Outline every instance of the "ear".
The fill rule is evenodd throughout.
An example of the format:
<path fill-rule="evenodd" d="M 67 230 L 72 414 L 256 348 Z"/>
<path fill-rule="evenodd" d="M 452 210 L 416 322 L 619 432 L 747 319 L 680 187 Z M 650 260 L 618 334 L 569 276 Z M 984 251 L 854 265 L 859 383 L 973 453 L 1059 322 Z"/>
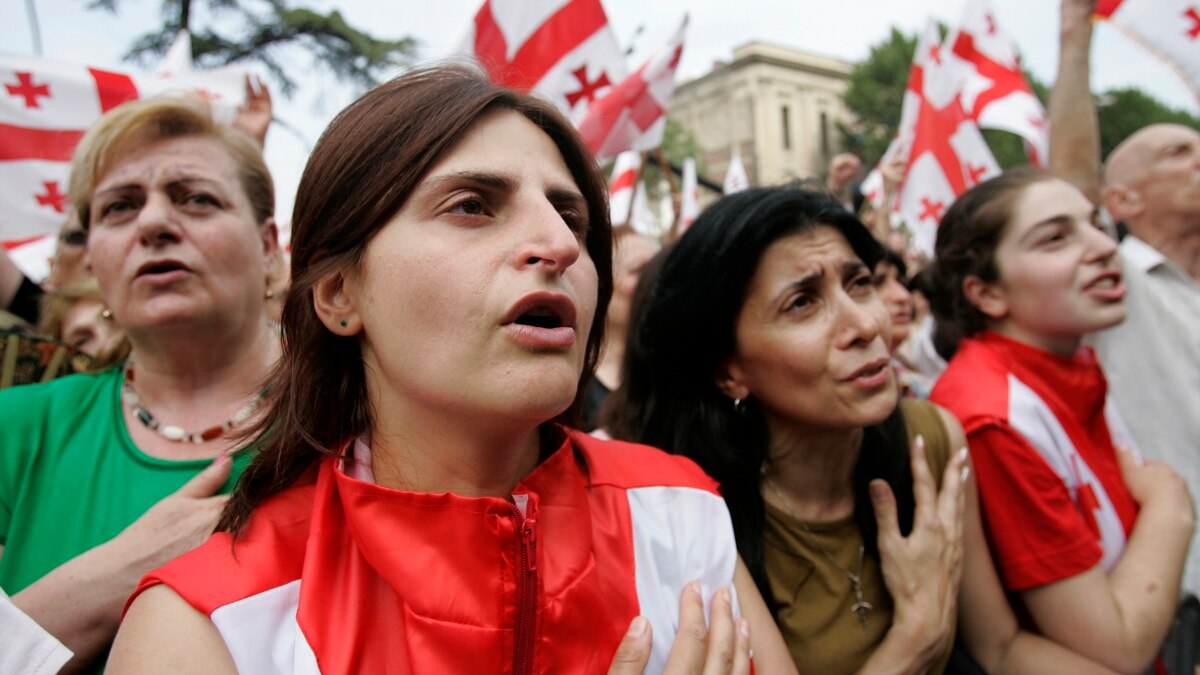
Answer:
<path fill-rule="evenodd" d="M 321 278 L 313 287 L 313 299 L 315 312 L 326 328 L 335 334 L 343 336 L 355 335 L 362 330 L 362 322 L 359 310 L 356 288 L 349 274 L 339 269 Z"/>
<path fill-rule="evenodd" d="M 985 282 L 976 276 L 972 275 L 965 278 L 962 283 L 962 291 L 967 300 L 984 314 L 990 318 L 999 320 L 1007 316 L 1009 309 L 1005 292 L 998 282 Z"/>
<path fill-rule="evenodd" d="M 1147 207 L 1139 191 L 1122 184 L 1113 184 L 1104 187 L 1101 196 L 1102 203 L 1114 221 L 1128 221 L 1142 215 Z"/>
<path fill-rule="evenodd" d="M 282 253 L 278 238 L 278 228 L 274 217 L 269 217 L 259 226 L 263 258 L 265 269 L 269 273 L 273 266 L 275 258 Z"/>
<path fill-rule="evenodd" d="M 749 398 L 751 392 L 746 382 L 744 372 L 736 356 L 731 356 L 718 367 L 714 377 L 716 386 L 723 394 L 731 399 L 742 400 Z"/>

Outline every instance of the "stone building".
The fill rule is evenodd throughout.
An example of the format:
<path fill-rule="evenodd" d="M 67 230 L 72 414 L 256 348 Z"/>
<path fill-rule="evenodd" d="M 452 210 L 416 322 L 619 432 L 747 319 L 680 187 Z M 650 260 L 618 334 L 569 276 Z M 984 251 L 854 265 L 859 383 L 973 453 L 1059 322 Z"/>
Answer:
<path fill-rule="evenodd" d="M 752 42 L 734 49 L 732 61 L 717 64 L 711 72 L 677 86 L 669 113 L 694 135 L 705 155 L 700 160 L 708 179 L 721 184 L 736 143 L 752 185 L 773 185 L 796 179 L 823 176 L 830 157 L 840 150 L 840 133 L 836 123 L 849 118 L 842 99 L 853 63 L 777 45 Z"/>

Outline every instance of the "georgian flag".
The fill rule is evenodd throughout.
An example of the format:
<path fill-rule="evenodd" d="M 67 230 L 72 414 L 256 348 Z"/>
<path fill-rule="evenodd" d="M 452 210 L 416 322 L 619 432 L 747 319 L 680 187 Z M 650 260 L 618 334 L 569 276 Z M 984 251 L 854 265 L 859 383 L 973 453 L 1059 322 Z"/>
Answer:
<path fill-rule="evenodd" d="M 739 149 L 735 147 L 723 183 L 723 194 L 728 195 L 748 189 L 750 186 L 748 176 L 741 158 Z"/>
<path fill-rule="evenodd" d="M 960 95 L 964 85 L 963 71 L 955 66 L 938 40 L 937 26 L 931 20 L 919 41 L 905 97 L 905 111 L 911 115 L 911 129 L 902 121 L 900 142 L 909 148 L 908 163 L 903 183 L 898 190 L 898 210 L 913 234 L 912 247 L 932 258 L 938 225 L 946 208 L 963 192 L 981 181 L 998 174 L 1000 170 L 978 127 L 965 109 Z"/>
<path fill-rule="evenodd" d="M 485 0 L 473 21 L 460 51 L 471 55 L 477 60 L 493 83 L 519 91 L 538 94 L 548 99 L 578 125 L 591 105 L 627 74 L 625 63 L 600 0 Z"/>
<path fill-rule="evenodd" d="M 163 77 L 132 74 L 41 58 L 4 55 L 0 57 L 0 211 L 6 215 L 0 222 L 0 242 L 25 274 L 38 281 L 48 274 L 48 254 L 53 252 L 54 237 L 66 218 L 68 165 L 75 147 L 87 128 L 103 114 L 126 101 L 145 96 L 176 91 L 196 91 L 210 101 L 218 118 L 233 121 L 237 107 L 244 103 L 245 70 L 233 68 Z"/>
<path fill-rule="evenodd" d="M 1196 98 L 1200 102 L 1200 0 L 1098 0 L 1095 16 L 1108 21 L 1131 38 L 1169 64 L 1183 79 Z"/>
<path fill-rule="evenodd" d="M 695 159 L 688 157 L 683 160 L 682 171 L 682 180 L 680 198 L 680 208 L 678 220 L 679 224 L 679 234 L 685 232 L 694 222 L 698 217 L 700 213 L 698 177 Z"/>
<path fill-rule="evenodd" d="M 641 153 L 636 151 L 627 151 L 621 153 L 617 156 L 609 183 L 609 202 L 611 223 L 615 227 L 629 223 L 635 190 L 639 177 L 641 162 Z"/>
<path fill-rule="evenodd" d="M 1049 126 L 1045 109 L 1030 88 L 1021 69 L 1019 59 L 1009 40 L 999 28 L 988 0 L 968 0 L 960 25 L 946 41 L 950 51 L 945 57 L 958 63 L 965 71 L 961 96 L 964 110 L 982 128 L 1005 130 L 1024 138 L 1032 164 L 1043 165 L 1048 158 Z"/>
<path fill-rule="evenodd" d="M 653 56 L 638 70 L 623 80 L 593 105 L 579 126 L 580 133 L 601 163 L 626 150 L 648 151 L 660 147 L 666 124 L 667 112 L 673 93 L 675 72 L 681 58 L 687 23 L 686 14 L 680 26 L 666 47 Z"/>

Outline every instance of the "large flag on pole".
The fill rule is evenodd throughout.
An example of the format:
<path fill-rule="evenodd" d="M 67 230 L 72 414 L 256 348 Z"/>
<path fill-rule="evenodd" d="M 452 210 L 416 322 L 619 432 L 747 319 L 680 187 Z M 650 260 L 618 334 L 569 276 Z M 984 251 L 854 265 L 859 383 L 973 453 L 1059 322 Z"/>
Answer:
<path fill-rule="evenodd" d="M 1107 20 L 1127 35 L 1163 60 L 1179 74 L 1200 103 L 1200 3 L 1195 0 L 1098 0 L 1096 12 L 1097 17 Z"/>
<path fill-rule="evenodd" d="M 6 215 L 0 222 L 0 242 L 26 274 L 35 279 L 43 279 L 48 271 L 47 253 L 53 251 L 53 236 L 65 220 L 68 165 L 76 144 L 90 125 L 104 113 L 126 101 L 153 94 L 177 90 L 198 92 L 211 102 L 218 117 L 232 121 L 238 107 L 244 103 L 245 70 L 233 68 L 184 74 L 174 77 L 139 75 L 40 58 L 5 55 L 0 56 L 0 211 Z"/>
<path fill-rule="evenodd" d="M 908 140 L 909 155 L 904 181 L 898 192 L 898 210 L 913 233 L 912 246 L 918 251 L 932 257 L 938 224 L 945 210 L 962 192 L 983 180 L 999 173 L 999 168 L 978 127 L 964 108 L 960 95 L 963 87 L 963 71 L 947 59 L 939 40 L 937 26 L 931 20 L 919 41 L 906 93 L 906 109 L 915 110 L 911 135 Z M 906 130 L 902 125 L 902 144 Z"/>
<path fill-rule="evenodd" d="M 1025 140 L 1031 161 L 1042 166 L 1048 158 L 1049 136 L 1048 120 L 1044 107 L 1032 91 L 1021 69 L 1019 59 L 1009 40 L 1000 29 L 988 0 L 968 0 L 961 23 L 947 40 L 950 53 L 944 57 L 957 60 L 965 70 L 961 97 L 964 110 L 981 128 L 1005 130 L 1020 136 Z"/>
<path fill-rule="evenodd" d="M 673 94 L 675 72 L 681 58 L 687 23 L 686 15 L 680 26 L 667 45 L 636 71 L 623 80 L 592 106 L 579 126 L 580 133 L 591 148 L 599 161 L 604 162 L 627 149 L 647 151 L 660 147 L 666 124 L 667 111 Z"/>
<path fill-rule="evenodd" d="M 546 97 L 578 124 L 591 104 L 624 78 L 627 72 L 622 54 L 610 27 L 600 0 L 486 0 L 475 17 L 460 51 L 473 55 L 494 83 L 523 92 L 531 91 Z"/>

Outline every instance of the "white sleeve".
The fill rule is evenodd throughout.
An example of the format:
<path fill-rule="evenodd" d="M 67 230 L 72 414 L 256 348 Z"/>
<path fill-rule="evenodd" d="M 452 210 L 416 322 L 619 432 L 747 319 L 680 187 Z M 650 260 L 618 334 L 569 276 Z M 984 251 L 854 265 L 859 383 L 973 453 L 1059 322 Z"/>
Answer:
<path fill-rule="evenodd" d="M 54 637 L 12 603 L 8 595 L 0 588 L 0 675 L 54 675 L 74 654 Z"/>

